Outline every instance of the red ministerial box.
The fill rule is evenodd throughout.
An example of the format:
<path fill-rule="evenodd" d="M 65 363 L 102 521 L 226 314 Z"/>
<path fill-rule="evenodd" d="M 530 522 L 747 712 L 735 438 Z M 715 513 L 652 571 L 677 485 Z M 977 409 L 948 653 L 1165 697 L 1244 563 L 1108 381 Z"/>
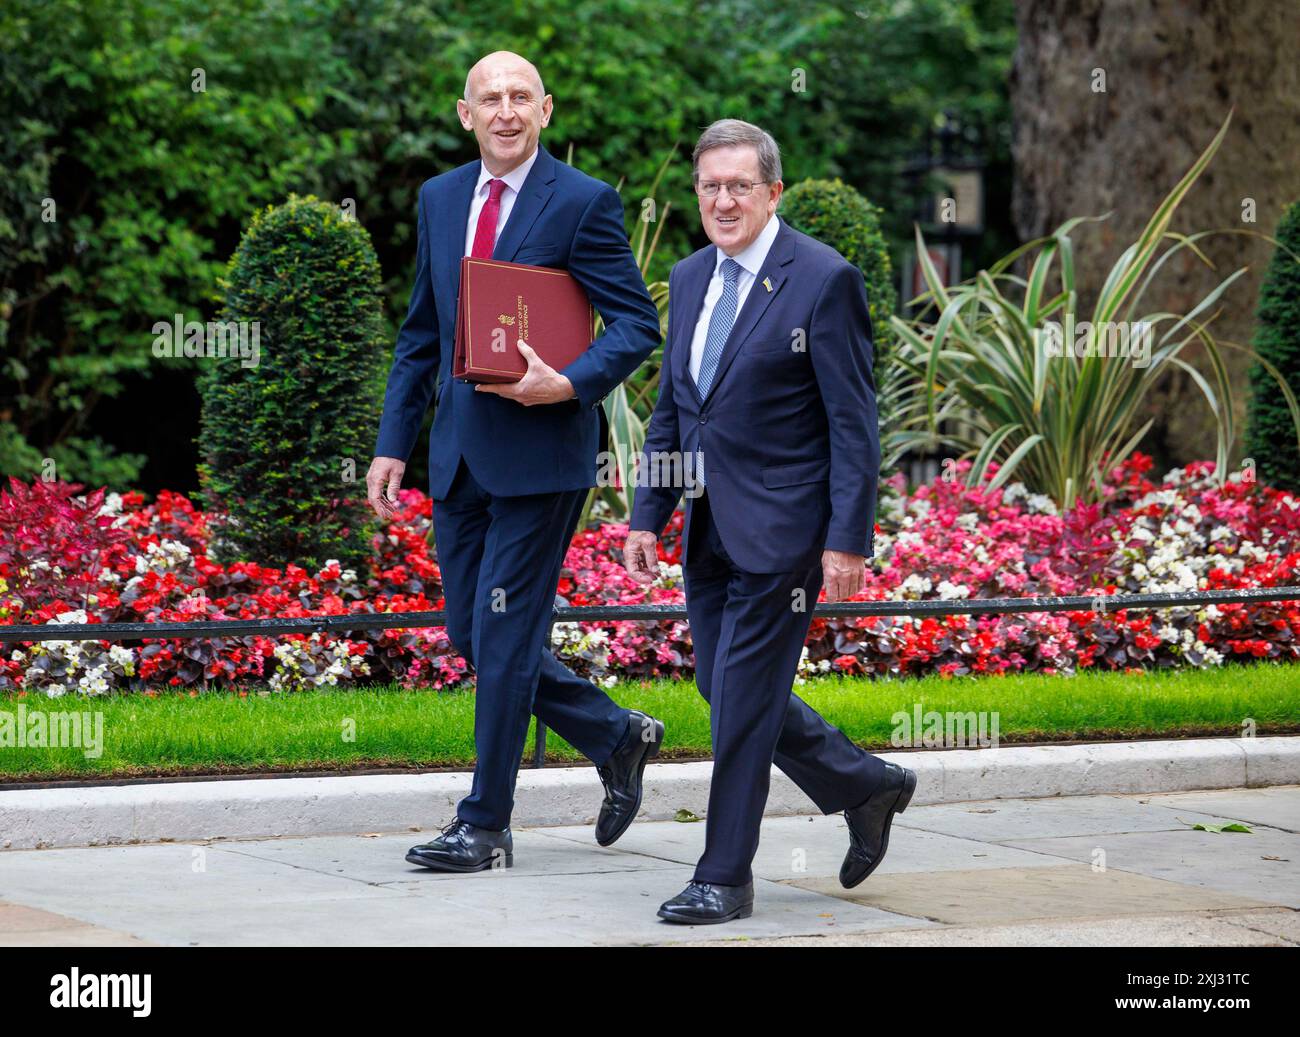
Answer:
<path fill-rule="evenodd" d="M 462 260 L 455 338 L 453 377 L 467 381 L 495 383 L 519 381 L 528 367 L 516 345 L 522 338 L 548 366 L 560 371 L 588 349 L 595 336 L 595 313 L 582 287 L 567 271 L 466 256 Z"/>

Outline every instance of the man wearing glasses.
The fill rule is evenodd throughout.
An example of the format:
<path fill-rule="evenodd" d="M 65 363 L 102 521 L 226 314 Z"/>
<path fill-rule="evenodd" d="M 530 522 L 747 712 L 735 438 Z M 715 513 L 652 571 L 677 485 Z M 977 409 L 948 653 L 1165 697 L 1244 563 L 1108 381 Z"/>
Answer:
<path fill-rule="evenodd" d="M 790 691 L 820 588 L 831 602 L 848 598 L 863 589 L 865 561 L 871 554 L 880 455 L 868 305 L 862 273 L 831 248 L 789 227 L 775 214 L 783 188 L 779 151 L 771 136 L 753 124 L 727 118 L 708 126 L 693 151 L 694 177 L 702 225 L 712 244 L 675 265 L 670 276 L 670 314 L 657 403 L 646 438 L 645 456 L 700 458 L 702 493 L 688 494 L 683 550 L 683 570 L 698 689 L 710 703 L 714 762 L 707 817 L 705 850 L 685 891 L 661 905 L 659 916 L 670 922 L 700 924 L 749 917 L 753 903 L 752 869 L 773 761 L 826 813 L 845 812 L 851 843 L 839 875 L 843 886 L 854 887 L 876 869 L 885 853 L 893 814 L 906 809 L 915 788 L 916 773 L 867 754 Z M 658 478 L 638 490 L 625 549 L 625 567 L 642 584 L 655 579 L 656 543 L 682 491 Z"/>

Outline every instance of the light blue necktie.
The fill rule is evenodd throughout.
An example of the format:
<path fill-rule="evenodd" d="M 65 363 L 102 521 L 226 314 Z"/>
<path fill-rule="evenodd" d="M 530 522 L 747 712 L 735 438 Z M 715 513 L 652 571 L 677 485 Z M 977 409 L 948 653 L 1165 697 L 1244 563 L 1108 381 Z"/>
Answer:
<path fill-rule="evenodd" d="M 696 385 L 701 400 L 707 395 L 716 373 L 723 349 L 735 321 L 738 305 L 738 279 L 741 266 L 732 259 L 727 257 L 721 265 L 724 281 L 723 291 L 711 315 Z M 704 468 L 701 456 L 698 477 L 701 485 L 705 484 Z"/>
<path fill-rule="evenodd" d="M 716 373 L 723 349 L 736 319 L 738 302 L 738 279 L 741 268 L 732 258 L 726 258 L 721 265 L 724 281 L 723 291 L 711 315 L 701 362 L 696 382 L 699 395 L 702 400 L 708 393 Z"/>

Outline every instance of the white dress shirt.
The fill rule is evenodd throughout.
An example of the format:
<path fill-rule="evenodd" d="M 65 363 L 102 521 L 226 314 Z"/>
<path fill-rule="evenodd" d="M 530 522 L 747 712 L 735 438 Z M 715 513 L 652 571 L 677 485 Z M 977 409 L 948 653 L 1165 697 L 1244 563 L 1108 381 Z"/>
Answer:
<path fill-rule="evenodd" d="M 779 217 L 773 214 L 753 242 L 733 259 L 742 267 L 737 279 L 738 295 L 736 315 L 737 320 L 743 308 L 748 294 L 779 230 Z M 721 270 L 722 261 L 728 257 L 723 251 L 715 246 L 715 266 L 693 334 L 689 362 L 689 371 L 692 379 L 698 381 L 698 375 L 705 347 L 709 324 L 715 307 L 723 292 L 724 280 Z"/>
<path fill-rule="evenodd" d="M 489 196 L 490 190 L 488 184 L 493 179 L 503 179 L 506 185 L 501 194 L 498 218 L 494 241 L 499 241 L 502 231 L 513 208 L 514 202 L 538 155 L 536 147 L 532 154 L 517 167 L 502 177 L 496 178 L 483 165 L 471 201 L 463 255 L 471 255 L 480 214 Z"/>

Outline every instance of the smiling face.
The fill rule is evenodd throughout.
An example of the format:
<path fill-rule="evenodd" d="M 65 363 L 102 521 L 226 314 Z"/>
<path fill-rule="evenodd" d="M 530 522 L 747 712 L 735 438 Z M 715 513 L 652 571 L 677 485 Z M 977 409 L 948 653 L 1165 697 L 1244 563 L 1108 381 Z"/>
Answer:
<path fill-rule="evenodd" d="M 518 55 L 508 52 L 496 52 L 481 59 L 468 74 L 466 98 L 457 101 L 457 111 L 463 127 L 475 133 L 484 167 L 496 178 L 508 173 L 531 155 L 537 146 L 541 128 L 548 125 L 552 110 L 552 97 L 545 94 L 536 68 Z"/>
<path fill-rule="evenodd" d="M 713 147 L 699 155 L 696 182 L 711 181 L 726 183 L 737 180 L 748 180 L 754 183 L 751 194 L 733 198 L 728 189 L 722 189 L 712 198 L 697 194 L 703 228 L 711 241 L 727 255 L 733 257 L 743 251 L 756 239 L 776 209 L 783 189 L 783 182 L 757 183 L 762 177 L 756 148 L 746 145 Z"/>

